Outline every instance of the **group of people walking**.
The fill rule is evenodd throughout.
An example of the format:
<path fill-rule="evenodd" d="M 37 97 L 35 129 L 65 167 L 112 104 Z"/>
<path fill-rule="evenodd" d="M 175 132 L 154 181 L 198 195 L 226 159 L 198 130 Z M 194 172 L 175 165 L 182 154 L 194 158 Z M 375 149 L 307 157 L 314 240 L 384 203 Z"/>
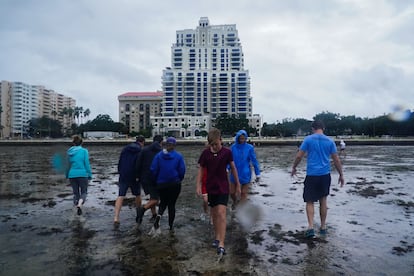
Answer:
<path fill-rule="evenodd" d="M 128 188 L 131 187 L 132 194 L 136 196 L 136 223 L 141 224 L 146 211 L 150 209 L 152 214 L 151 218 L 154 224 L 154 228 L 158 229 L 161 218 L 167 208 L 170 232 L 174 230 L 175 210 L 175 205 L 181 190 L 181 183 L 184 178 L 186 170 L 183 156 L 175 150 L 176 140 L 173 136 L 165 140 L 165 147 L 162 148 L 163 137 L 159 135 L 155 135 L 151 145 L 144 147 L 145 139 L 143 136 L 138 136 L 135 143 L 128 145 L 122 150 L 118 164 L 119 182 L 119 191 L 115 206 L 114 224 L 120 224 L 119 216 L 122 202 Z M 144 190 L 145 194 L 150 196 L 149 202 L 142 206 L 141 190 Z M 131 148 L 137 148 L 136 151 L 127 150 Z M 158 204 L 158 213 L 156 208 Z"/>
<path fill-rule="evenodd" d="M 168 137 L 164 143 L 161 135 L 155 135 L 151 145 L 144 147 L 145 141 L 144 136 L 137 136 L 136 142 L 125 146 L 121 152 L 118 165 L 119 181 L 119 189 L 118 196 L 115 202 L 114 222 L 117 226 L 120 222 L 120 212 L 128 187 L 135 196 L 136 212 L 136 223 L 141 224 L 146 211 L 151 210 L 151 220 L 155 230 L 159 228 L 161 219 L 167 208 L 169 229 L 173 232 L 176 209 L 175 205 L 181 191 L 181 185 L 186 172 L 186 168 L 183 156 L 175 150 L 177 140 L 173 137 Z M 260 180 L 260 169 L 253 146 L 247 143 L 248 137 L 246 130 L 237 131 L 233 145 L 229 148 L 223 146 L 221 133 L 219 129 L 213 128 L 209 131 L 207 139 L 208 145 L 201 153 L 198 162 L 199 166 L 196 181 L 196 193 L 204 198 L 204 211 L 209 211 L 214 231 L 214 239 L 211 245 L 217 249 L 217 254 L 222 255 L 226 254 L 225 247 L 225 241 L 227 222 L 227 207 L 231 198 L 233 209 L 246 202 L 250 185 L 252 181 L 252 166 L 256 181 Z M 306 204 L 306 210 L 308 222 L 308 228 L 304 235 L 309 238 L 315 236 L 313 220 L 314 214 L 314 202 L 320 201 L 320 234 L 326 236 L 327 198 L 329 194 L 331 181 L 330 170 L 330 158 L 332 158 L 339 177 L 338 181 L 341 187 L 344 185 L 342 167 L 334 141 L 323 134 L 324 126 L 321 121 L 314 121 L 312 125 L 313 134 L 306 137 L 299 148 L 292 167 L 291 175 L 295 176 L 299 163 L 307 153 L 307 166 L 304 184 L 303 199 Z M 82 214 L 81 208 L 86 199 L 87 185 L 92 176 L 88 158 L 88 151 L 81 146 L 82 140 L 79 136 L 75 136 L 73 141 L 74 145 L 68 151 L 70 165 L 67 175 L 74 191 L 74 203 L 78 210 L 78 215 Z M 141 189 L 151 198 L 142 206 Z"/>

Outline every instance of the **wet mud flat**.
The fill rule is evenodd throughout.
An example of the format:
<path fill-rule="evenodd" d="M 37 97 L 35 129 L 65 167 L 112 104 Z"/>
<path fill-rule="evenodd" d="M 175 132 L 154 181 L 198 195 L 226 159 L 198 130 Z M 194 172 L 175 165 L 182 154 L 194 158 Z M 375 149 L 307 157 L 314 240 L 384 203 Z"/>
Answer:
<path fill-rule="evenodd" d="M 337 174 L 333 171 L 331 193 L 328 199 L 328 234 L 325 238 L 318 235 L 312 240 L 305 239 L 303 234 L 307 224 L 302 195 L 303 180 L 305 175 L 305 161 L 301 165 L 298 178 L 291 178 L 289 172 L 296 150 L 294 146 L 274 147 L 257 147 L 256 151 L 263 170 L 261 181 L 252 185 L 249 204 L 233 212 L 228 208 L 228 225 L 226 241 L 227 254 L 219 264 L 214 249 L 210 247 L 213 238 L 211 224 L 199 216 L 202 212 L 201 199 L 195 196 L 196 163 L 202 147 L 194 146 L 176 147 L 184 155 L 187 167 L 187 173 L 177 205 L 177 213 L 174 234 L 168 231 L 167 215 L 161 219 L 161 233 L 157 236 L 148 235 L 151 229 L 150 214 L 146 213 L 142 225 L 137 228 L 132 198 L 129 194 L 121 211 L 121 224 L 115 228 L 113 224 L 113 206 L 118 192 L 116 168 L 121 146 L 89 146 L 94 177 L 90 185 L 83 216 L 77 216 L 72 205 L 72 192 L 65 179 L 51 169 L 50 160 L 53 154 L 67 150 L 60 147 L 35 146 L 22 148 L 1 147 L 0 180 L 0 243 L 0 275 L 240 275 L 414 275 L 414 269 L 414 188 L 412 184 L 414 163 L 413 146 L 359 146 L 347 147 L 347 156 L 343 158 L 346 186 L 340 189 L 336 183 Z M 316 228 L 319 221 L 316 215 Z"/>

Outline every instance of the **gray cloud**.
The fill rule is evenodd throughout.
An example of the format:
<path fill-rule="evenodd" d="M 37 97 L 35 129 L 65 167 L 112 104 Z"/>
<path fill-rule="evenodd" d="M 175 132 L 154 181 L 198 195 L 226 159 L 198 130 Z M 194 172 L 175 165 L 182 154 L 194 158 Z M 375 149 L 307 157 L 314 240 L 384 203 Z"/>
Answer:
<path fill-rule="evenodd" d="M 155 91 L 161 89 L 160 80 L 163 68 L 170 65 L 170 53 L 176 30 L 196 27 L 201 16 L 208 16 L 211 24 L 236 24 L 245 54 L 245 66 L 251 73 L 254 113 L 264 114 L 264 120 L 270 123 L 287 118 L 311 118 L 321 111 L 331 111 L 342 115 L 375 116 L 390 112 L 390 103 L 403 103 L 413 110 L 414 41 L 411 32 L 414 26 L 414 5 L 408 1 L 307 1 L 303 0 L 289 1 L 218 1 L 168 1 L 94 0 L 76 1 L 62 0 L 58 1 L 46 0 L 4 1 L 0 1 L 0 10 L 5 11 L 0 18 L 0 61 L 0 77 L 5 80 L 26 82 L 32 84 L 40 84 L 75 98 L 79 106 L 92 109 L 91 118 L 103 113 L 110 115 L 114 120 L 118 120 L 118 95 L 130 91 Z"/>

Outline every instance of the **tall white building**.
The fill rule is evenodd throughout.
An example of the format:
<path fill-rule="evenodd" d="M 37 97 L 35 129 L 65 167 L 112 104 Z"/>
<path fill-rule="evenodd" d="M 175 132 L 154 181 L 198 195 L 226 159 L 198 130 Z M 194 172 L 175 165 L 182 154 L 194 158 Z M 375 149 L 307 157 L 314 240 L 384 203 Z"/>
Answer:
<path fill-rule="evenodd" d="M 28 130 L 29 120 L 45 116 L 60 121 L 64 129 L 68 129 L 73 122 L 73 118 L 62 114 L 63 108 L 74 108 L 76 103 L 74 99 L 70 98 L 39 85 L 32 85 L 21 82 L 17 82 L 1 81 L 0 90 L 0 98 L 1 114 L 0 118 L 1 132 L 1 136 L 8 137 L 22 137 L 26 135 Z"/>
<path fill-rule="evenodd" d="M 163 72 L 162 81 L 162 88 L 165 96 L 163 104 L 162 115 L 169 116 L 190 115 L 195 116 L 210 115 L 213 119 L 222 113 L 250 116 L 252 115 L 252 99 L 250 93 L 250 79 L 248 70 L 244 70 L 244 60 L 242 48 L 239 38 L 237 29 L 235 24 L 227 25 L 210 25 L 207 17 L 201 17 L 196 29 L 180 30 L 176 32 L 176 41 L 171 48 L 171 67 L 167 67 Z"/>
<path fill-rule="evenodd" d="M 201 17 L 198 26 L 194 29 L 180 30 L 176 32 L 176 40 L 171 49 L 171 66 L 163 70 L 162 79 L 162 89 L 164 93 L 162 108 L 162 116 L 153 119 L 159 120 L 163 117 L 174 117 L 182 119 L 186 116 L 201 116 L 200 121 L 204 121 L 205 115 L 213 119 L 222 114 L 244 116 L 248 118 L 252 118 L 252 100 L 250 88 L 250 78 L 248 70 L 244 70 L 244 56 L 237 29 L 235 24 L 225 25 L 210 25 L 208 17 Z M 184 133 L 186 137 L 192 134 L 188 129 L 195 127 L 186 125 L 186 131 L 181 127 L 169 130 L 172 132 Z M 191 122 L 191 119 L 186 119 L 185 122 Z M 261 121 L 261 117 L 256 118 Z"/>

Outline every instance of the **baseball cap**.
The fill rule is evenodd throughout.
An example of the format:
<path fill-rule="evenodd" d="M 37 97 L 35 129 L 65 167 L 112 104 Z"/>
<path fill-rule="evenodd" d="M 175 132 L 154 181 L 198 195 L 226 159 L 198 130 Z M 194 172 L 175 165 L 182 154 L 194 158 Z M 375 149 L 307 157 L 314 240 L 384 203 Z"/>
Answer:
<path fill-rule="evenodd" d="M 167 144 L 171 144 L 175 145 L 176 143 L 176 139 L 173 137 L 168 137 L 166 141 Z"/>

